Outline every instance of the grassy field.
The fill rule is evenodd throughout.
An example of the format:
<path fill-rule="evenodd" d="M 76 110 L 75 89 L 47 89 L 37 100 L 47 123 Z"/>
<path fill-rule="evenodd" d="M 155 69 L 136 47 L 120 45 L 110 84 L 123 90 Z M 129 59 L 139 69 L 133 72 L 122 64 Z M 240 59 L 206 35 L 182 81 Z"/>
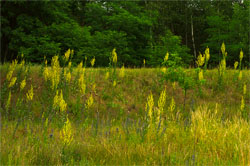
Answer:
<path fill-rule="evenodd" d="M 76 67 L 67 66 L 63 69 L 55 61 L 50 68 L 45 65 L 33 66 L 21 64 L 5 64 L 0 66 L 1 84 L 1 165 L 112 165 L 250 165 L 250 75 L 249 70 L 242 70 L 242 78 L 239 78 L 239 70 L 225 69 L 223 76 L 223 81 L 219 84 L 218 69 L 204 71 L 203 76 L 204 80 L 202 84 L 195 85 L 185 93 L 183 89 L 178 82 L 174 83 L 166 80 L 164 74 L 167 69 L 155 68 L 128 69 L 120 68 L 86 68 L 80 65 Z M 185 73 L 191 78 L 196 79 L 196 69 L 185 69 Z"/>

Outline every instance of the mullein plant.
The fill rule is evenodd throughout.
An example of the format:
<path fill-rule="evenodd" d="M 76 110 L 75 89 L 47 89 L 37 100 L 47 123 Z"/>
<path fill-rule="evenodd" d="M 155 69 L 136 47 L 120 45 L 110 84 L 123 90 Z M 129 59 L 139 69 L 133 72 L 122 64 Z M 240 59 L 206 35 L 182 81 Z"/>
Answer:
<path fill-rule="evenodd" d="M 116 74 L 117 60 L 117 56 L 116 49 L 115 47 L 112 51 L 111 55 L 110 62 L 112 65 L 113 70 L 112 77 L 112 78 L 113 83 L 116 79 Z"/>
<path fill-rule="evenodd" d="M 207 69 L 208 62 L 210 58 L 209 48 L 207 47 L 205 51 L 205 60 L 204 71 L 204 73 Z"/>
<path fill-rule="evenodd" d="M 169 53 L 167 52 L 165 55 L 164 59 L 162 63 L 163 67 L 161 69 L 162 73 L 165 74 L 166 74 L 167 69 L 166 65 L 167 67 L 167 62 L 169 57 Z"/>
<path fill-rule="evenodd" d="M 202 91 L 201 86 L 204 82 L 205 81 L 203 75 L 203 71 L 202 66 L 203 66 L 205 62 L 206 54 L 204 55 L 203 56 L 200 52 L 199 55 L 197 58 L 197 59 L 196 63 L 198 67 L 197 66 L 196 72 L 197 82 L 199 94 L 200 96 L 202 95 Z M 205 52 L 207 52 L 207 55 L 209 55 L 209 50 Z"/>
<path fill-rule="evenodd" d="M 243 52 L 241 49 L 239 57 L 240 61 L 239 66 L 239 71 L 238 80 L 241 81 L 242 79 L 242 62 L 243 56 Z"/>
<path fill-rule="evenodd" d="M 244 83 L 243 88 L 243 93 L 241 97 L 241 103 L 240 107 L 241 113 L 243 118 L 249 118 L 248 115 L 247 110 L 245 108 L 245 100 L 244 99 L 246 95 L 247 90 L 246 83 Z"/>
<path fill-rule="evenodd" d="M 218 70 L 219 76 L 218 81 L 218 85 L 220 89 L 223 85 L 223 80 L 226 69 L 226 61 L 227 53 L 226 51 L 224 41 L 221 46 L 222 58 L 222 59 L 219 65 Z"/>

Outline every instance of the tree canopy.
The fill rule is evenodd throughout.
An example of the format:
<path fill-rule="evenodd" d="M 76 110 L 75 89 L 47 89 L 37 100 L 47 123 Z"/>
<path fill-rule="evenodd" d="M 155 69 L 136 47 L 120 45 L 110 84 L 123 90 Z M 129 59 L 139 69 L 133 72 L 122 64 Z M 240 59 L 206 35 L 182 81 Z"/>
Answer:
<path fill-rule="evenodd" d="M 58 1 L 14 1 L 1 1 L 1 62 L 12 60 L 23 53 L 26 60 L 35 63 L 39 63 L 43 61 L 44 56 L 50 58 L 56 54 L 63 55 L 69 48 L 74 50 L 73 63 L 77 63 L 87 58 L 96 58 L 96 66 L 108 66 L 110 54 L 115 47 L 118 55 L 118 65 L 123 65 L 133 67 L 142 65 L 144 58 L 148 66 L 157 66 L 161 64 L 166 53 L 169 52 L 171 58 L 178 57 L 184 66 L 195 66 L 195 56 L 200 52 L 203 53 L 207 46 L 210 48 L 211 58 L 211 67 L 216 66 L 221 58 L 220 47 L 223 41 L 226 45 L 226 49 L 228 53 L 228 64 L 232 66 L 234 62 L 238 60 L 240 50 L 242 49 L 244 53 L 244 57 L 243 62 L 245 66 L 249 66 L 249 29 L 250 25 L 249 10 L 249 0 L 219 1 L 206 0 L 202 1 L 150 1 L 146 0 L 130 1 L 105 1 L 101 0 L 93 1 L 88 0 Z"/>

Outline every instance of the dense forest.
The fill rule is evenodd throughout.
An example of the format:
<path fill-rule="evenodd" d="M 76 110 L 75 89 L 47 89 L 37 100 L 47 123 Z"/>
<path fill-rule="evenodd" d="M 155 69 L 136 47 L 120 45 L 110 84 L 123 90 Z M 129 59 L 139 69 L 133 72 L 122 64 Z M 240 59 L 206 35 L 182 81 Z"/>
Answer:
<path fill-rule="evenodd" d="M 204 52 L 207 46 L 210 50 L 211 57 L 209 67 L 216 67 L 222 57 L 220 49 L 222 43 L 224 42 L 228 53 L 227 60 L 228 66 L 233 66 L 234 62 L 238 60 L 241 48 L 244 53 L 243 63 L 245 67 L 249 67 L 249 33 L 250 21 L 249 0 L 238 0 L 220 1 L 214 0 L 164 1 L 150 1 L 146 0 L 130 1 L 105 1 L 101 0 L 95 1 L 91 0 L 53 1 L 48 0 L 44 1 L 1 1 L 1 62 L 10 61 L 23 53 L 27 62 L 38 63 L 42 62 L 45 56 L 49 59 L 56 54 L 63 55 L 69 48 L 74 50 L 74 55 L 72 60 L 73 64 L 79 63 L 87 57 L 89 59 L 96 58 L 96 62 L 95 66 L 109 66 L 109 59 L 112 49 L 116 47 L 119 67 L 123 64 L 128 67 L 141 67 L 145 58 L 147 67 L 152 67 L 160 65 L 166 53 L 170 53 L 169 60 L 184 66 L 194 66 L 196 58 L 199 54 Z"/>

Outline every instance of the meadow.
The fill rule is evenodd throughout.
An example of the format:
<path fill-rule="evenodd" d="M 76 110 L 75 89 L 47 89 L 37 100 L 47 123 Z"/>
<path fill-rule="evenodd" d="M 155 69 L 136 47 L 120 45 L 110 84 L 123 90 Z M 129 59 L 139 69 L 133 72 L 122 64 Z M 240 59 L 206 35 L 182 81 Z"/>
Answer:
<path fill-rule="evenodd" d="M 165 57 L 162 67 L 154 68 L 146 68 L 144 59 L 143 67 L 134 69 L 122 67 L 117 67 L 117 56 L 115 50 L 113 50 L 109 68 L 95 68 L 95 59 L 86 59 L 82 62 L 73 66 L 70 59 L 74 53 L 67 51 L 64 56 L 54 56 L 49 66 L 46 56 L 42 65 L 33 65 L 26 62 L 22 56 L 10 63 L 0 65 L 1 84 L 1 165 L 250 165 L 250 74 L 248 69 L 241 69 L 240 63 L 235 63 L 235 69 L 226 68 L 226 58 L 222 59 L 218 68 L 208 70 L 206 66 L 208 62 L 208 51 L 204 56 L 200 55 L 197 60 L 198 68 L 183 69 L 178 67 L 168 67 L 164 62 L 168 61 L 168 53 Z M 86 66 L 90 63 L 90 68 Z"/>

